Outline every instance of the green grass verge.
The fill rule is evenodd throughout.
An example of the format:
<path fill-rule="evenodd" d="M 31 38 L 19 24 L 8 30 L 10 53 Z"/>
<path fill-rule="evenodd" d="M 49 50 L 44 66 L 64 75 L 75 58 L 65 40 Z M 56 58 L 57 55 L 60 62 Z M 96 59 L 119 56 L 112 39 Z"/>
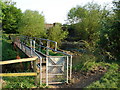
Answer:
<path fill-rule="evenodd" d="M 2 37 L 2 59 L 3 61 L 7 60 L 11 60 L 16 59 L 17 54 L 18 55 L 22 58 L 26 58 L 27 57 L 21 50 L 17 49 L 15 50 L 12 44 L 12 42 L 9 38 L 9 35 L 7 34 L 3 34 Z"/>
<path fill-rule="evenodd" d="M 6 83 L 3 88 L 31 88 L 36 87 L 34 83 L 35 82 L 34 79 L 35 81 L 34 77 L 3 77 L 3 79 Z"/>
<path fill-rule="evenodd" d="M 103 77 L 99 80 L 95 82 L 94 82 L 88 86 L 84 88 L 120 88 L 120 62 L 117 61 L 107 60 L 107 62 L 105 61 L 97 62 L 97 58 L 95 56 L 86 54 L 83 54 L 81 57 L 80 63 L 76 64 L 78 65 L 73 65 L 73 71 L 77 71 L 86 72 L 93 70 L 95 70 L 93 69 L 99 66 L 102 66 L 103 68 L 107 68 L 107 70 L 107 71 Z M 108 68 L 106 67 L 110 67 Z"/>
<path fill-rule="evenodd" d="M 8 60 L 15 59 L 17 55 L 17 53 L 14 49 L 11 43 L 12 43 L 11 40 L 10 41 L 7 34 L 3 34 L 2 37 L 2 60 L 5 61 L 3 60 Z"/>
<path fill-rule="evenodd" d="M 106 74 L 105 72 L 105 75 L 99 80 L 95 82 L 88 86 L 86 87 L 89 88 L 120 88 L 120 71 L 118 71 L 119 67 L 119 65 L 115 63 L 111 63 L 113 64 L 107 64 L 109 65 L 109 69 L 108 70 Z"/>
<path fill-rule="evenodd" d="M 5 82 L 3 85 L 3 89 L 8 88 L 25 88 L 23 89 L 28 88 L 48 88 L 50 87 L 46 86 L 46 84 L 39 85 L 35 85 L 35 77 L 27 76 L 28 77 L 23 76 L 21 77 L 3 77 L 3 79 Z"/>

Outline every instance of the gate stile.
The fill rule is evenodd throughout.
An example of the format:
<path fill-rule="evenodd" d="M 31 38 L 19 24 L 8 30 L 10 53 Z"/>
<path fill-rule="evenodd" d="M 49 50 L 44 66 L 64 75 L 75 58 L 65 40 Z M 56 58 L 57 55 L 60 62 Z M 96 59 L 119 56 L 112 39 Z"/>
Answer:
<path fill-rule="evenodd" d="M 52 79 L 48 77 L 52 76 L 55 77 L 62 76 L 63 76 L 67 79 L 65 80 L 64 81 L 64 82 L 68 83 L 68 80 L 71 80 L 72 68 L 72 55 L 67 54 L 63 52 L 57 50 L 57 42 L 51 40 L 40 38 L 33 38 L 25 36 L 19 36 L 13 37 L 12 35 L 12 39 L 22 51 L 28 55 L 28 56 L 33 57 L 36 55 L 39 59 L 38 63 L 37 64 L 39 70 L 39 74 L 40 84 L 44 83 L 43 82 L 43 77 L 42 62 L 43 64 L 45 58 L 46 62 L 46 85 L 52 84 L 63 83 L 63 81 L 59 81 L 60 82 L 53 82 L 49 80 Z M 57 53 L 60 53 L 64 55 L 65 56 L 50 56 L 50 54 L 49 50 L 51 50 Z M 55 72 L 54 75 L 52 71 L 56 69 L 56 70 L 58 69 L 59 70 L 58 72 L 62 72 L 60 73 Z M 42 48 L 46 49 L 46 54 L 42 53 Z M 54 43 L 54 48 L 51 48 L 50 45 L 52 43 Z M 18 40 L 14 39 L 17 38 L 16 37 L 20 39 Z M 46 42 L 46 45 L 44 45 L 45 43 Z M 45 42 L 43 42 L 44 40 Z M 38 50 L 37 48 L 38 46 Z"/>

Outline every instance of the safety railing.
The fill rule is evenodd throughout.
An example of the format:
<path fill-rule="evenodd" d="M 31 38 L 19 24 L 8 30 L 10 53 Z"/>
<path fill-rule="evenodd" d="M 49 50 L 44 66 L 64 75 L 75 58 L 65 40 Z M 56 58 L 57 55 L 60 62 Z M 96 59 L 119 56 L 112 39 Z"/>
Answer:
<path fill-rule="evenodd" d="M 52 57 L 56 58 L 57 61 L 58 58 L 62 61 L 60 62 L 64 61 L 65 65 L 64 63 L 64 68 L 66 72 L 65 71 L 64 76 L 66 73 L 66 81 L 68 84 L 68 80 L 71 80 L 72 70 L 72 55 L 62 52 L 57 50 L 57 42 L 51 40 L 40 38 L 31 37 L 23 36 L 14 36 L 16 37 L 12 37 L 12 39 L 15 43 L 16 41 L 17 46 L 21 49 L 23 49 L 26 54 L 27 50 L 26 48 L 29 48 L 30 52 L 29 53 L 30 55 L 28 56 L 34 57 L 33 53 L 34 54 L 37 56 L 38 56 L 39 60 L 40 77 L 40 84 L 42 84 L 42 67 L 43 57 L 46 61 L 46 85 L 50 84 L 49 83 L 48 79 L 50 78 L 48 76 L 52 75 L 56 76 L 54 75 L 59 75 L 57 74 L 51 74 L 48 72 L 50 68 L 56 67 L 60 68 L 59 67 L 63 68 L 62 65 L 60 65 L 55 63 L 52 65 L 48 65 L 50 64 L 50 60 L 54 58 Z M 53 52 L 62 54 L 62 56 L 53 56 L 49 53 L 52 51 Z M 62 60 L 62 57 L 64 57 L 64 60 Z M 55 60 L 51 60 L 54 62 L 55 62 Z"/>

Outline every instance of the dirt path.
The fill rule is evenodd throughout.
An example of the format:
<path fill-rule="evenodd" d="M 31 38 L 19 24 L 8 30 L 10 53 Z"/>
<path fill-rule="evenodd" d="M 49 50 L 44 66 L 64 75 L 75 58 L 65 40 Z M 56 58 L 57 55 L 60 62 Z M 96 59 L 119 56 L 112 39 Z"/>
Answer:
<path fill-rule="evenodd" d="M 73 72 L 72 76 L 73 74 L 72 79 L 70 84 L 67 84 L 57 86 L 59 85 L 53 86 L 56 88 L 83 88 L 98 80 L 100 80 L 100 78 L 104 75 L 107 70 L 104 68 L 99 67 L 98 70 L 91 71 L 84 73 L 86 72 Z"/>

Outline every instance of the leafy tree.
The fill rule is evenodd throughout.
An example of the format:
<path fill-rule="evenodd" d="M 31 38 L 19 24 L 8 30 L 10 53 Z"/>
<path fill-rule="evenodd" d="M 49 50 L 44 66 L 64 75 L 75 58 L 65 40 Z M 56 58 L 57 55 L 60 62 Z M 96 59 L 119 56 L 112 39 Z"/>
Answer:
<path fill-rule="evenodd" d="M 22 12 L 21 11 L 21 10 L 16 7 L 15 6 L 16 3 L 14 2 L 8 1 L 4 1 L 2 5 L 5 7 L 2 7 L 2 14 L 3 12 L 2 19 L 2 26 L 3 30 L 7 33 L 16 33 L 18 28 L 18 23 L 21 19 Z"/>
<path fill-rule="evenodd" d="M 23 13 L 22 19 L 19 23 L 19 30 L 18 31 L 20 34 L 32 37 L 38 36 L 36 37 L 44 37 L 46 33 L 45 29 L 44 28 L 44 16 L 42 16 L 42 15 L 37 12 L 39 11 L 35 11 L 27 10 Z"/>
<path fill-rule="evenodd" d="M 3 0 L 0 0 L 0 26 L 2 24 L 2 20 L 4 17 L 4 13 L 1 11 L 6 8 L 6 5 L 1 1 Z"/>
<path fill-rule="evenodd" d="M 112 16 L 107 19 L 107 23 L 103 25 L 106 25 L 103 27 L 106 29 L 101 32 L 100 46 L 104 51 L 106 55 L 109 59 L 118 59 L 116 60 L 120 59 L 120 54 L 119 56 L 120 48 L 120 26 L 119 28 L 120 24 L 120 0 L 117 2 L 113 2 L 114 6 L 114 10 L 113 10 L 114 12 Z"/>
<path fill-rule="evenodd" d="M 60 25 L 56 25 L 48 30 L 48 39 L 55 41 L 59 43 L 61 42 L 61 40 L 65 39 L 68 33 L 67 31 L 63 31 Z"/>
<path fill-rule="evenodd" d="M 87 4 L 82 7 L 83 6 L 78 6 L 74 8 L 71 9 L 68 14 L 68 20 L 70 23 L 71 24 L 69 30 L 71 33 L 71 37 L 73 32 L 75 35 L 73 36 L 75 40 L 79 41 L 80 40 L 84 40 L 88 42 L 89 46 L 94 47 L 96 46 L 98 41 L 99 41 L 100 37 L 99 39 L 100 32 L 102 28 L 102 22 L 103 18 L 107 17 L 109 15 L 108 10 L 106 10 L 105 6 L 104 9 L 101 9 L 101 6 L 97 4 L 93 3 L 89 3 Z"/>

